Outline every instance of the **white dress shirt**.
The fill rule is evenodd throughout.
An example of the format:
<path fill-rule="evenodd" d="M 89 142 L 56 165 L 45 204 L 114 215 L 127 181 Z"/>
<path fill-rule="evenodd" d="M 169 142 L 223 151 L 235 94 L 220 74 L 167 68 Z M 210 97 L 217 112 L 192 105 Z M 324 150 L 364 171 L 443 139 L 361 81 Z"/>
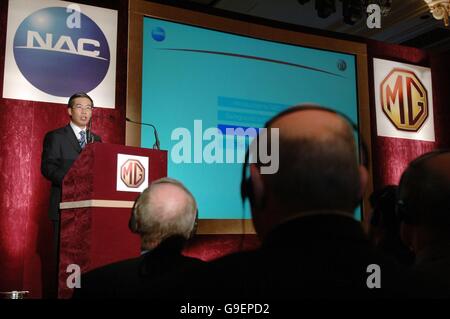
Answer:
<path fill-rule="evenodd" d="M 71 120 L 70 125 L 74 132 L 76 136 L 78 141 L 80 141 L 81 137 L 80 133 L 81 131 L 85 131 L 86 133 L 86 128 L 83 129 L 79 127 L 76 125 L 75 125 Z M 85 136 L 86 138 L 86 135 Z"/>

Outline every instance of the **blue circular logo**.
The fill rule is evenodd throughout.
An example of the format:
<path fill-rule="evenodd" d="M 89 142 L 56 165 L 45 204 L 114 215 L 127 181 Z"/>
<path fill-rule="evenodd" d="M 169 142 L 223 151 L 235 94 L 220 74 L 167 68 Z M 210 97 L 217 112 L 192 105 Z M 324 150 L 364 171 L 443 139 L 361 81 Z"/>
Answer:
<path fill-rule="evenodd" d="M 108 70 L 110 62 L 110 50 L 104 34 L 94 21 L 80 12 L 79 24 L 69 28 L 72 24 L 68 23 L 67 18 L 72 14 L 66 12 L 66 8 L 60 7 L 52 7 L 36 11 L 23 20 L 17 30 L 14 38 L 13 47 L 14 56 L 18 67 L 23 76 L 34 86 L 40 90 L 52 95 L 63 97 L 69 97 L 75 92 L 89 92 L 98 86 L 103 80 Z"/>
<path fill-rule="evenodd" d="M 345 61 L 341 59 L 340 58 L 337 62 L 337 68 L 341 71 L 345 71 L 347 67 L 347 65 Z"/>
<path fill-rule="evenodd" d="M 154 27 L 151 34 L 153 39 L 156 41 L 160 42 L 164 40 L 166 35 L 165 34 L 165 30 L 160 27 Z"/>

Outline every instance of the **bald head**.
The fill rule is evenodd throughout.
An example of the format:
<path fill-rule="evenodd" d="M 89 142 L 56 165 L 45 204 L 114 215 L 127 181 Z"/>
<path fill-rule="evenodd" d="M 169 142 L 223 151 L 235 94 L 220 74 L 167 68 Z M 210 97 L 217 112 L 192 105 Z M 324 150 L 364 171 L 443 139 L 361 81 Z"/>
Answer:
<path fill-rule="evenodd" d="M 344 137 L 352 139 L 352 129 L 347 121 L 337 114 L 329 111 L 323 110 L 312 109 L 289 113 L 274 120 L 270 125 L 271 128 L 279 128 L 280 132 L 280 137 L 287 139 L 305 139 L 317 141 L 323 141 L 337 139 Z"/>
<path fill-rule="evenodd" d="M 279 169 L 277 173 L 263 176 L 266 190 L 274 200 L 284 207 L 284 211 L 288 214 L 317 210 L 337 210 L 352 213 L 359 201 L 361 192 L 357 151 L 351 125 L 340 115 L 331 111 L 316 109 L 305 109 L 305 110 L 289 112 L 269 122 L 269 128 L 279 128 Z"/>
<path fill-rule="evenodd" d="M 152 183 L 138 198 L 135 204 L 133 215 L 134 214 L 136 221 L 136 230 L 141 235 L 142 241 L 142 248 L 147 249 L 152 249 L 165 239 L 174 236 L 180 236 L 188 239 L 193 229 L 197 211 L 197 206 L 194 198 L 187 188 L 179 182 L 173 179 L 167 178 L 163 178 Z"/>
<path fill-rule="evenodd" d="M 177 185 L 165 183 L 154 184 L 147 199 L 148 201 L 147 205 L 151 207 L 155 218 L 162 222 L 180 218 L 185 212 L 186 207 L 193 206 L 192 198 L 186 193 L 186 191 Z"/>

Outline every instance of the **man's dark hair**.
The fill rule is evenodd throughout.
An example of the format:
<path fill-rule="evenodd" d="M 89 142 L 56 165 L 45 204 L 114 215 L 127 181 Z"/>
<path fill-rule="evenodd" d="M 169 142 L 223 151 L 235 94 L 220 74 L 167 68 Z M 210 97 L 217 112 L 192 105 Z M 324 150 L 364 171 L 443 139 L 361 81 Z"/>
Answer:
<path fill-rule="evenodd" d="M 73 101 L 74 99 L 82 97 L 83 98 L 88 98 L 91 102 L 93 108 L 94 106 L 94 104 L 92 99 L 87 93 L 83 92 L 79 92 L 74 94 L 69 98 L 68 104 L 68 108 L 72 108 L 73 106 Z"/>
<path fill-rule="evenodd" d="M 274 196 L 291 212 L 297 212 L 313 210 L 337 210 L 352 213 L 360 201 L 360 185 L 358 163 L 355 142 L 350 126 L 346 132 L 337 131 L 326 139 L 308 138 L 287 138 L 280 135 L 279 146 L 279 169 L 276 174 L 266 175 L 267 184 Z"/>
<path fill-rule="evenodd" d="M 428 227 L 433 230 L 447 232 L 450 227 L 450 188 L 449 161 L 442 166 L 435 165 L 435 160 L 441 156 L 449 156 L 450 152 L 444 152 L 434 151 L 421 156 L 410 164 L 403 174 L 401 180 L 399 188 L 398 201 L 404 216 L 403 220 L 408 223 L 423 225 Z M 447 169 L 447 173 L 441 169 Z"/>

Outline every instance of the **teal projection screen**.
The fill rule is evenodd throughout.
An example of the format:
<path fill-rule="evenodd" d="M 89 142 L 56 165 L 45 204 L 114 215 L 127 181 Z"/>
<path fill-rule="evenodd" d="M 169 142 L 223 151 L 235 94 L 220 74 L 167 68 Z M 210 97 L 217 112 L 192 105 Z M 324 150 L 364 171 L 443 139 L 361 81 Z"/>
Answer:
<path fill-rule="evenodd" d="M 259 128 L 271 117 L 289 106 L 308 102 L 330 107 L 348 115 L 358 125 L 356 55 L 263 40 L 144 16 L 143 27 L 142 100 L 141 121 L 156 125 L 163 149 L 168 150 L 168 176 L 181 180 L 192 192 L 198 201 L 200 219 L 250 219 L 248 206 L 243 210 L 240 198 L 240 183 L 243 158 L 237 158 L 245 146 L 237 143 L 238 136 L 225 134 L 228 127 Z M 203 133 L 209 128 L 213 128 L 222 134 L 222 161 L 226 162 L 226 153 L 234 152 L 234 163 L 207 163 L 203 156 L 209 144 L 217 141 L 204 139 Z M 153 134 L 150 128 L 143 127 L 141 133 L 141 147 L 152 148 L 154 141 Z M 175 132 L 190 132 L 189 140 L 186 134 L 171 136 Z M 180 156 L 186 161 L 179 164 Z"/>

